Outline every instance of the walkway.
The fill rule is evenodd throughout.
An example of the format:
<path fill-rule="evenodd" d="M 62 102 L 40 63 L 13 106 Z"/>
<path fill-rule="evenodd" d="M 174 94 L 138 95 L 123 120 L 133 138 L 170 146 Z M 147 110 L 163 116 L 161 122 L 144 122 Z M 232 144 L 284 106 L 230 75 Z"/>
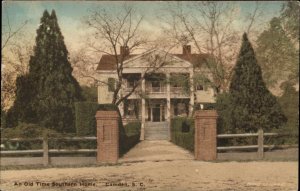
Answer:
<path fill-rule="evenodd" d="M 121 158 L 120 158 L 118 162 L 122 163 L 123 162 L 133 162 L 152 161 L 163 161 L 184 160 L 193 160 L 194 156 L 188 151 L 166 140 L 146 140 L 139 143 Z"/>

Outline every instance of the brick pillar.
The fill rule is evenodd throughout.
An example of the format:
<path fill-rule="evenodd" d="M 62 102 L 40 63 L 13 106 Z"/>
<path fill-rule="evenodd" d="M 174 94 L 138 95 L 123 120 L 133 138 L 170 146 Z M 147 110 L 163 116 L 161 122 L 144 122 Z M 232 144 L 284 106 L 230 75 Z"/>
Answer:
<path fill-rule="evenodd" d="M 198 160 L 205 160 L 203 161 L 216 160 L 217 158 L 217 146 L 216 121 L 218 116 L 216 111 L 214 110 L 200 110 L 195 112 L 195 148 L 194 146 L 195 152 L 195 159 Z"/>
<path fill-rule="evenodd" d="M 97 129 L 97 162 L 114 163 L 116 163 L 119 157 L 119 133 L 118 120 L 119 116 L 117 112 L 118 111 L 97 111 L 96 115 Z"/>

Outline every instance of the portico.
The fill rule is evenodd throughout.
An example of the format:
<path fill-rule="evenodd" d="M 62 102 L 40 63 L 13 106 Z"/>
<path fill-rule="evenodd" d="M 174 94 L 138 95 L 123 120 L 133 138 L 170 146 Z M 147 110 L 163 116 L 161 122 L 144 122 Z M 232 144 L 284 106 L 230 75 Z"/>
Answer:
<path fill-rule="evenodd" d="M 127 97 L 122 103 L 118 105 L 124 124 L 137 120 L 141 121 L 141 140 L 144 140 L 145 134 L 146 123 L 158 123 L 169 124 L 165 126 L 168 129 L 172 116 L 185 116 L 193 114 L 194 101 L 201 102 L 201 99 L 214 102 L 214 95 L 211 89 L 206 90 L 201 85 L 198 92 L 198 84 L 194 85 L 194 79 L 195 65 L 201 63 L 202 56 L 197 54 L 191 54 L 190 49 L 184 49 L 183 54 L 171 54 L 161 50 L 153 50 L 137 55 L 131 55 L 123 62 L 122 73 L 122 86 L 119 92 L 119 97 Z M 118 79 L 114 70 L 108 70 L 108 64 L 106 64 L 105 59 L 110 60 L 104 57 L 102 62 L 102 58 L 98 67 L 99 71 L 99 77 L 103 81 L 108 81 L 112 78 Z M 111 103 L 111 97 L 112 93 L 110 89 L 107 85 L 99 85 L 98 90 L 99 94 L 98 99 L 98 103 Z"/>

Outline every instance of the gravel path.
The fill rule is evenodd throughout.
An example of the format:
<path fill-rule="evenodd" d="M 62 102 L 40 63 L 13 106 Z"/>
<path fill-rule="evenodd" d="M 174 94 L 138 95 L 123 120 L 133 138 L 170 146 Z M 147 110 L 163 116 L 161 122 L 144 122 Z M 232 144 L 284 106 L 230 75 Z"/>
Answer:
<path fill-rule="evenodd" d="M 134 162 L 140 161 L 138 162 L 145 161 L 161 161 L 182 160 L 193 160 L 194 158 L 193 154 L 186 150 L 166 140 L 155 140 L 151 141 L 142 141 L 139 143 L 119 160 L 119 162 L 131 162 L 136 161 Z"/>
<path fill-rule="evenodd" d="M 122 191 L 120 190 L 133 191 L 145 190 L 154 191 L 158 190 L 165 191 L 171 190 L 178 191 L 196 191 L 200 190 L 209 191 L 229 190 L 244 191 L 266 191 L 287 191 L 298 190 L 298 162 L 228 162 L 216 163 L 196 161 L 179 160 L 177 161 L 167 161 L 155 162 L 151 161 L 132 163 L 125 163 L 119 166 L 94 167 L 78 168 L 56 168 L 37 170 L 13 170 L 1 172 L 1 190 L 16 190 L 20 191 L 29 190 L 78 190 Z"/>

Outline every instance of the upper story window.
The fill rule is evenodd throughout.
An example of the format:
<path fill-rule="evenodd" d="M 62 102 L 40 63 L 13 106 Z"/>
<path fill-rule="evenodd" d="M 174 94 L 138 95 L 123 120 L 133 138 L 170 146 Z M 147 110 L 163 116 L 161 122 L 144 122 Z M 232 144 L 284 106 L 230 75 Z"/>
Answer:
<path fill-rule="evenodd" d="M 127 88 L 133 88 L 137 83 L 137 81 L 133 79 L 128 79 L 127 82 Z"/>
<path fill-rule="evenodd" d="M 152 88 L 152 92 L 161 92 L 162 91 L 161 87 L 161 83 L 158 81 L 153 81 L 151 82 Z"/>
<path fill-rule="evenodd" d="M 108 91 L 110 92 L 114 92 L 115 90 L 115 79 L 113 78 L 108 78 Z"/>
<path fill-rule="evenodd" d="M 152 87 L 160 87 L 160 82 L 158 81 L 152 81 Z"/>

